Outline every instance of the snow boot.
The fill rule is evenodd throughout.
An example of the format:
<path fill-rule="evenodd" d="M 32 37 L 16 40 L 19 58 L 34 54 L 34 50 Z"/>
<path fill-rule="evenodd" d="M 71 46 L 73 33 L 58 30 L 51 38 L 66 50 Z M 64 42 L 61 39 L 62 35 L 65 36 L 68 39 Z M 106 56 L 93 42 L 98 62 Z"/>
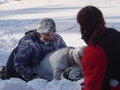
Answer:
<path fill-rule="evenodd" d="M 5 78 L 5 66 L 0 66 L 0 79 L 4 80 Z"/>

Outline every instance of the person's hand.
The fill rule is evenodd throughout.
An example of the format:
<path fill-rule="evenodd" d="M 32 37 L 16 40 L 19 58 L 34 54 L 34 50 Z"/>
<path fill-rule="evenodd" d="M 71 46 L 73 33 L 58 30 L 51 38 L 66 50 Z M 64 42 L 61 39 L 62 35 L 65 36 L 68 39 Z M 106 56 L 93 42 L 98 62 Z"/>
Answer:
<path fill-rule="evenodd" d="M 34 79 L 40 78 L 40 76 L 35 73 L 32 74 L 34 75 L 27 77 L 23 78 L 26 82 L 30 81 Z"/>
<path fill-rule="evenodd" d="M 72 66 L 74 67 L 70 67 L 65 70 L 62 74 L 61 77 L 61 79 L 65 78 L 72 81 L 76 81 L 81 79 L 82 77 L 83 79 L 83 74 L 81 68 L 77 66 Z"/>
<path fill-rule="evenodd" d="M 82 73 L 80 69 L 76 67 L 73 67 L 69 73 L 68 76 L 69 79 L 74 80 L 79 80 L 83 77 L 81 77 L 81 73 Z"/>
<path fill-rule="evenodd" d="M 110 79 L 110 83 L 109 81 L 110 86 L 115 87 L 118 85 L 119 85 L 119 81 L 114 79 Z"/>

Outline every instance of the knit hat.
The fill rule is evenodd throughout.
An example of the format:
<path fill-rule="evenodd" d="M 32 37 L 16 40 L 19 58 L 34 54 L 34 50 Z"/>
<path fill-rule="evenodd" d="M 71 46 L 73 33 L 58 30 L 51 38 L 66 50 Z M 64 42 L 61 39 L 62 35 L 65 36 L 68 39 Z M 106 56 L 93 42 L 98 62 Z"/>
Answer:
<path fill-rule="evenodd" d="M 87 46 L 83 46 L 79 47 L 76 47 L 73 51 L 73 57 L 75 61 L 77 64 L 81 65 L 81 61 L 80 61 L 83 55 L 84 51 L 84 50 L 86 47 Z"/>
<path fill-rule="evenodd" d="M 56 32 L 56 26 L 54 21 L 52 20 L 54 19 L 48 18 L 43 18 L 38 25 L 37 30 L 38 33 L 43 34 L 53 33 Z"/>

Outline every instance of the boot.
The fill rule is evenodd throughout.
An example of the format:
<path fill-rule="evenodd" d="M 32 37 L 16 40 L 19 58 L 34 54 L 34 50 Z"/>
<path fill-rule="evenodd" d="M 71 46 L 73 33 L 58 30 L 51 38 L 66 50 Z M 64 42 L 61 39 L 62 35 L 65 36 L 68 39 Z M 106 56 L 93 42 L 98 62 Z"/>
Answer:
<path fill-rule="evenodd" d="M 4 80 L 5 78 L 5 66 L 0 66 L 0 79 Z"/>

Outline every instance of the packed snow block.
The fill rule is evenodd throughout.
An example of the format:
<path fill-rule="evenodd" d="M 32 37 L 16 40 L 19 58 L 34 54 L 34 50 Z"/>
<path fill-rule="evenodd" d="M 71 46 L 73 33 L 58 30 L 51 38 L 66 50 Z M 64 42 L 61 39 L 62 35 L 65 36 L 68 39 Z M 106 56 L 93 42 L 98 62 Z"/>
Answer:
<path fill-rule="evenodd" d="M 65 47 L 67 48 L 63 48 L 50 53 L 47 55 L 46 56 L 38 65 L 33 68 L 34 73 L 36 73 L 41 77 L 39 78 L 43 78 L 49 80 L 55 79 L 60 80 L 61 78 L 62 73 L 67 69 L 67 68 L 72 67 L 76 65 L 77 65 L 81 66 L 80 59 L 82 56 L 84 48 L 83 47 L 77 48 L 69 47 Z M 82 73 L 82 69 L 81 72 L 79 73 Z"/>

